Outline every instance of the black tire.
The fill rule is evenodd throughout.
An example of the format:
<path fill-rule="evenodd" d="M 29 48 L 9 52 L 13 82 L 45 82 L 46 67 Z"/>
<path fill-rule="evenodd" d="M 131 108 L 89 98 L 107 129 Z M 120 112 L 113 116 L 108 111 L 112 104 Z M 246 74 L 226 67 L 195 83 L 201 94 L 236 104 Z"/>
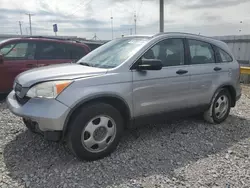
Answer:
<path fill-rule="evenodd" d="M 223 88 L 222 88 L 218 90 L 213 97 L 210 107 L 207 111 L 205 111 L 203 116 L 206 121 L 213 124 L 219 124 L 226 120 L 229 115 L 232 102 L 232 98 L 228 90 Z M 218 99 L 223 96 L 226 96 L 228 99 L 228 107 L 225 114 L 220 118 L 217 118 L 216 114 L 215 113 L 215 106 Z"/>
<path fill-rule="evenodd" d="M 22 118 L 23 120 L 23 122 L 28 129 L 30 131 L 34 133 L 38 133 L 37 132 L 35 125 L 31 122 L 33 121 L 28 120 L 30 119 Z"/>
<path fill-rule="evenodd" d="M 67 142 L 68 146 L 74 155 L 80 160 L 84 160 L 91 161 L 103 158 L 107 156 L 115 150 L 119 143 L 120 139 L 122 136 L 124 128 L 124 122 L 122 117 L 119 111 L 111 105 L 103 103 L 94 103 L 86 106 L 83 106 L 79 111 L 75 118 L 68 124 L 69 128 L 67 134 Z M 100 115 L 106 115 L 112 118 L 114 121 L 116 125 L 116 133 L 114 137 L 112 142 L 109 144 L 105 150 L 98 152 L 91 152 L 84 147 L 82 143 L 81 138 L 82 132 L 87 125 L 88 122 L 93 118 Z"/>

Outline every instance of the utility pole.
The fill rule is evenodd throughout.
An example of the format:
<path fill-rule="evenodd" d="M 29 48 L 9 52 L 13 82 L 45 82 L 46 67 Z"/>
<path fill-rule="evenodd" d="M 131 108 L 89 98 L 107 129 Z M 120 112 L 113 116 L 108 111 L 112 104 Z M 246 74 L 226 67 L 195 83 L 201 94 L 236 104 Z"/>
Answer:
<path fill-rule="evenodd" d="M 136 16 L 136 12 L 134 15 L 134 22 L 135 26 L 134 24 L 135 30 L 135 35 L 136 33 L 136 23 L 137 21 Z"/>
<path fill-rule="evenodd" d="M 29 16 L 29 20 L 30 30 L 30 35 L 32 35 L 32 31 L 31 22 L 31 16 L 34 16 L 34 14 L 28 13 L 25 14 Z"/>
<path fill-rule="evenodd" d="M 112 33 L 112 40 L 113 38 L 113 20 L 112 11 L 111 13 L 111 18 L 110 16 L 111 21 L 111 25 Z"/>
<path fill-rule="evenodd" d="M 130 35 L 132 35 L 132 28 L 130 28 Z"/>
<path fill-rule="evenodd" d="M 20 33 L 22 36 L 22 26 L 21 21 L 19 21 Z"/>
<path fill-rule="evenodd" d="M 96 32 L 93 38 L 94 40 L 98 40 L 97 39 Z"/>
<path fill-rule="evenodd" d="M 164 32 L 164 0 L 160 0 L 160 4 L 159 2 L 160 6 L 159 8 L 160 10 L 160 16 L 159 14 L 160 20 L 160 32 Z"/>

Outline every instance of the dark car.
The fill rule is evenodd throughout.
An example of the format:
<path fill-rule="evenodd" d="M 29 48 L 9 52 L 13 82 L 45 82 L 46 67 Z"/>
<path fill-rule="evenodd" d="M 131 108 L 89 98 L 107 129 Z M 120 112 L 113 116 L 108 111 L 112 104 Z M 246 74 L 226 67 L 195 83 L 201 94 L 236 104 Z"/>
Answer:
<path fill-rule="evenodd" d="M 12 88 L 13 82 L 16 76 L 20 73 L 29 69 L 38 67 L 43 66 L 55 64 L 66 63 L 76 61 L 84 56 L 91 51 L 89 47 L 85 44 L 75 41 L 61 39 L 57 38 L 35 37 L 28 37 L 26 38 L 22 38 L 8 39 L 0 42 L 0 93 L 5 93 L 9 92 Z"/>
<path fill-rule="evenodd" d="M 107 42 L 109 41 L 107 40 L 89 40 L 78 38 L 77 39 L 77 40 L 87 45 L 88 45 L 88 46 L 91 50 L 92 51 L 101 46 Z"/>

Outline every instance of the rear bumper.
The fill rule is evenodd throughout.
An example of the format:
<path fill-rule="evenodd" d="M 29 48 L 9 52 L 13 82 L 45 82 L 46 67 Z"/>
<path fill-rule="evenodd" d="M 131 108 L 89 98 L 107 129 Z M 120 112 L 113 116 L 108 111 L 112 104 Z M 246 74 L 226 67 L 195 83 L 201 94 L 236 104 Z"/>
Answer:
<path fill-rule="evenodd" d="M 9 109 L 15 115 L 29 119 L 32 121 L 37 123 L 38 127 L 41 131 L 62 131 L 63 129 L 64 122 L 70 110 L 70 108 L 55 99 L 31 99 L 26 103 L 23 105 L 19 104 L 17 100 L 16 101 L 15 93 L 13 90 L 8 96 L 6 101 Z"/>

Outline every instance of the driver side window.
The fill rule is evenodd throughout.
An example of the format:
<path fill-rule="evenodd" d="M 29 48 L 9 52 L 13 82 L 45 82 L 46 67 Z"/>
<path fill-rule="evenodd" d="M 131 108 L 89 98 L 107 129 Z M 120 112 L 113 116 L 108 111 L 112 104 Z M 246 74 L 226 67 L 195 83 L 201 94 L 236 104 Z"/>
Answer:
<path fill-rule="evenodd" d="M 154 46 L 145 53 L 142 57 L 144 59 L 158 59 L 162 61 L 163 67 L 173 66 L 184 65 L 184 47 L 183 40 L 181 39 L 168 39 L 161 41 Z"/>

